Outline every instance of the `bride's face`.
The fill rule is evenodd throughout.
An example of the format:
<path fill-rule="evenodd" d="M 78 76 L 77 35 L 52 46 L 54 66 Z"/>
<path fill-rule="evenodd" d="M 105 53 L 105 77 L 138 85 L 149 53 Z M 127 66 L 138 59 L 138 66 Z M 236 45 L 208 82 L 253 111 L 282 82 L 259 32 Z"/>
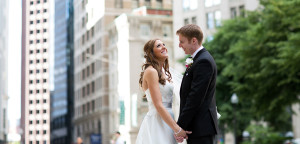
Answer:
<path fill-rule="evenodd" d="M 167 48 L 166 48 L 164 43 L 160 40 L 156 40 L 154 45 L 153 52 L 155 56 L 156 57 L 160 60 L 166 60 L 168 57 L 168 53 Z"/>

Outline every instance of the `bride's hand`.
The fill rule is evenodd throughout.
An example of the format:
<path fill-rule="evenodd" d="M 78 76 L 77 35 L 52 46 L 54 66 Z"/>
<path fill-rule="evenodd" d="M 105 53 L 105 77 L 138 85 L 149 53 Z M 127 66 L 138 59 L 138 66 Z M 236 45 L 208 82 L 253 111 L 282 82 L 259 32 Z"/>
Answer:
<path fill-rule="evenodd" d="M 176 137 L 182 137 L 186 139 L 188 139 L 188 138 L 187 134 L 191 134 L 193 132 L 189 131 L 186 131 L 181 128 L 180 129 L 179 131 L 175 133 Z"/>

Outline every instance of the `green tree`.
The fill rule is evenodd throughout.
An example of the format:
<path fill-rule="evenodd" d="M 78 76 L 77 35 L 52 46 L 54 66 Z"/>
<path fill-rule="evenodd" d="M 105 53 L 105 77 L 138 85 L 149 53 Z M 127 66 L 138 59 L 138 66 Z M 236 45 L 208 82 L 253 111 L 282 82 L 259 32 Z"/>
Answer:
<path fill-rule="evenodd" d="M 227 125 L 231 129 L 233 116 L 232 111 L 232 104 L 230 104 L 230 96 L 235 92 L 239 97 L 240 101 L 237 107 L 238 125 L 240 132 L 247 127 L 250 119 L 258 120 L 262 119 L 267 122 L 278 131 L 286 131 L 291 129 L 290 120 L 289 106 L 294 103 L 299 102 L 298 96 L 300 92 L 300 24 L 300 0 L 261 0 L 262 9 L 252 12 L 247 12 L 245 18 L 241 17 L 231 20 L 225 21 L 214 36 L 213 40 L 205 43 L 205 46 L 215 58 L 218 68 L 217 91 L 216 93 L 218 109 L 222 115 L 220 122 L 223 126 Z"/>

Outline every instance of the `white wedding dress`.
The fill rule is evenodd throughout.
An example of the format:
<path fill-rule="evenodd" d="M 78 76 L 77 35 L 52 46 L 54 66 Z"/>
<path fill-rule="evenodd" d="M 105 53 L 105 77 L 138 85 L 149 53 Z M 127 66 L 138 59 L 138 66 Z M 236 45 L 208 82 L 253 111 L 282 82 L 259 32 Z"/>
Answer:
<path fill-rule="evenodd" d="M 152 100 L 149 89 L 148 88 L 145 92 L 148 103 L 148 106 L 149 110 L 144 119 L 140 127 L 140 129 L 136 140 L 136 144 L 177 144 L 177 143 L 173 135 L 173 131 L 164 121 L 160 116 L 155 107 L 152 101 Z M 172 111 L 173 87 L 174 89 L 173 84 L 172 84 L 167 81 L 165 85 L 159 84 L 161 96 L 162 96 L 162 101 L 163 105 L 166 109 L 171 115 L 174 119 L 173 109 Z"/>

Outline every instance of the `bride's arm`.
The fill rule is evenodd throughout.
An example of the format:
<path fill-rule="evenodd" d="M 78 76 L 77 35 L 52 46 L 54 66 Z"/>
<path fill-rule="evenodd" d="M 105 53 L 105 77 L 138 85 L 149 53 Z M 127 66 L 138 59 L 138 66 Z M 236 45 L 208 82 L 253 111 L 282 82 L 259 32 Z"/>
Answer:
<path fill-rule="evenodd" d="M 150 67 L 146 69 L 144 75 L 144 82 L 146 82 L 151 95 L 152 101 L 157 111 L 162 118 L 171 128 L 175 133 L 180 132 L 176 135 L 179 136 L 184 136 L 186 135 L 184 130 L 181 130 L 181 129 L 173 119 L 169 113 L 165 108 L 162 103 L 162 97 L 160 91 L 159 84 L 159 80 L 158 73 L 154 68 Z"/>

